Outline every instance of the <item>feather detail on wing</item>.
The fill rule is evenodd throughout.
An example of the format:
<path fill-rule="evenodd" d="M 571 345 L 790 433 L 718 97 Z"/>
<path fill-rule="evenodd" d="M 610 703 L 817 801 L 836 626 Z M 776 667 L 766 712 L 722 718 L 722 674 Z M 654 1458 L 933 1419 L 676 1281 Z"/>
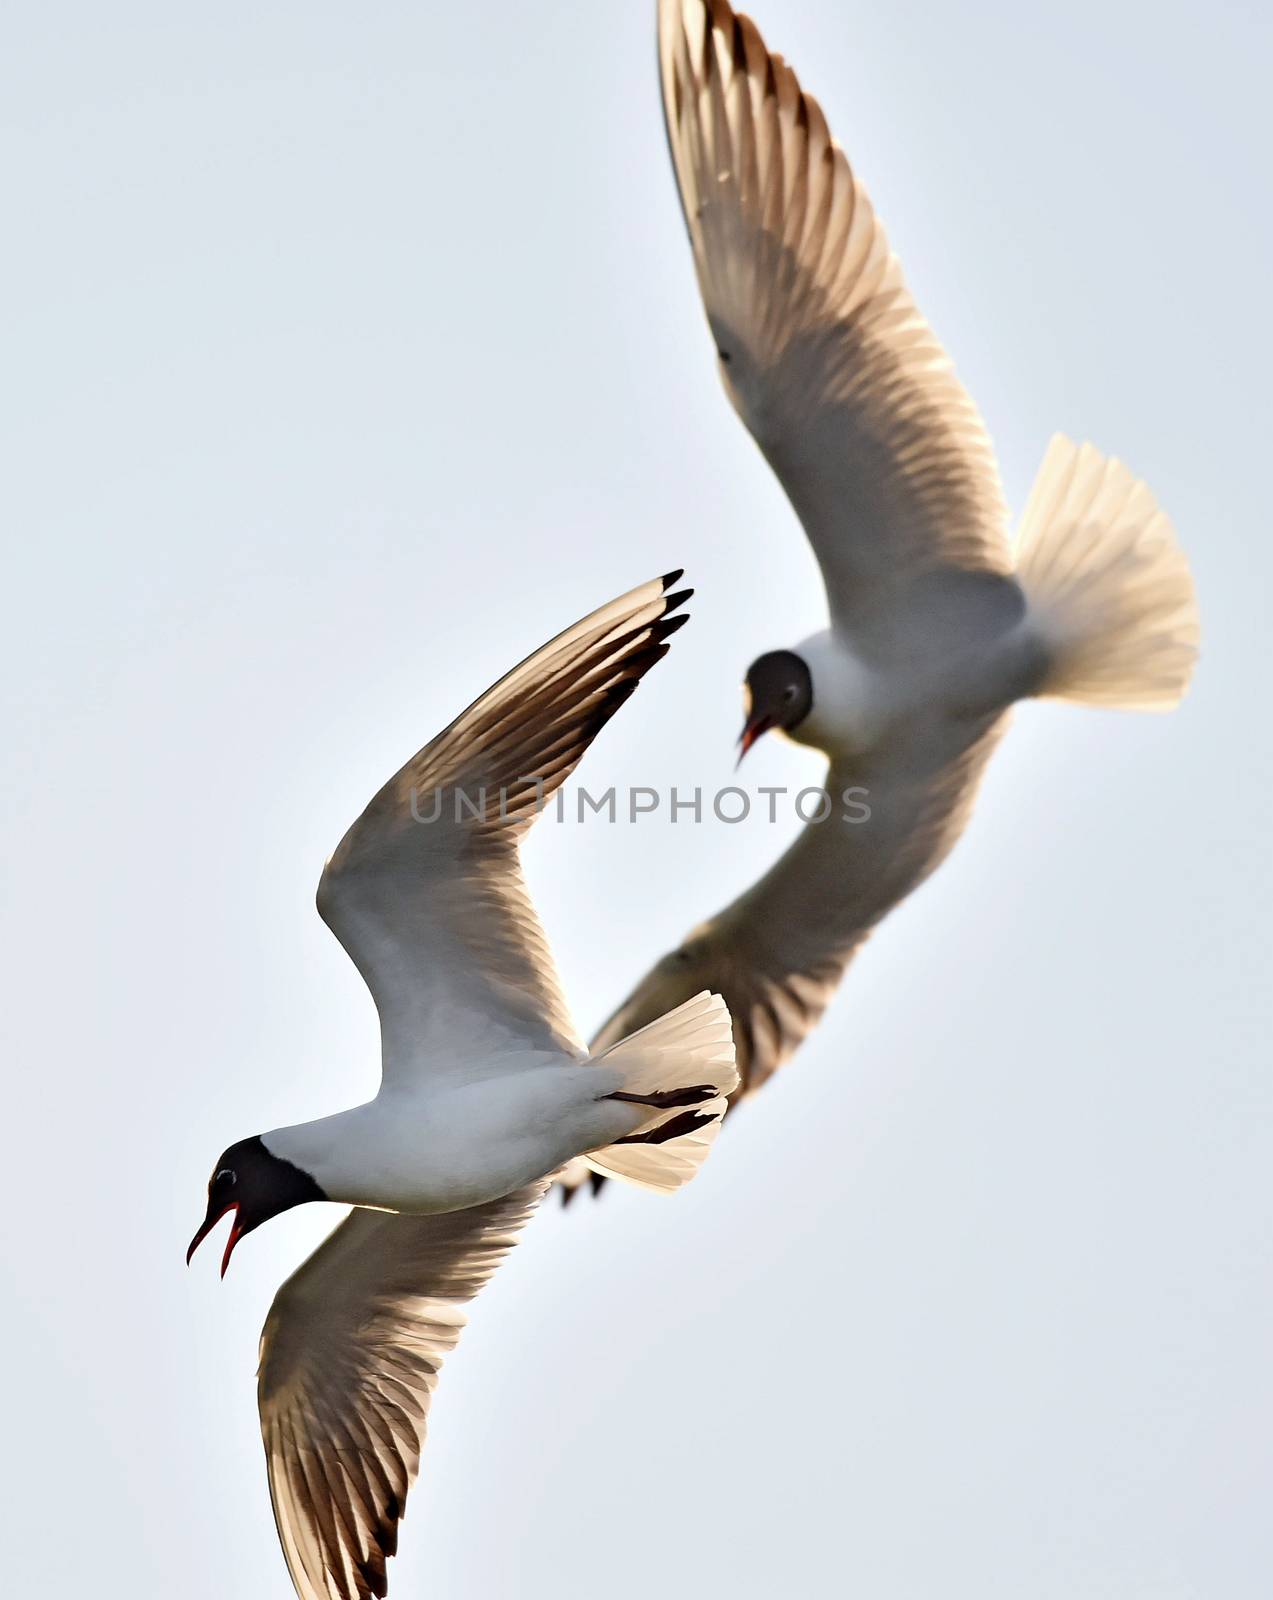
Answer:
<path fill-rule="evenodd" d="M 479 1037 L 577 1054 L 580 1049 L 544 934 L 520 872 L 517 845 L 545 803 L 572 772 L 592 741 L 667 649 L 669 636 L 688 618 L 677 610 L 691 591 L 669 593 L 676 574 L 645 584 L 597 611 L 540 649 L 488 691 L 395 775 L 350 828 L 324 871 L 318 893 L 319 911 L 362 973 L 380 1012 L 385 1061 L 446 1060 L 456 1036 Z"/>
<path fill-rule="evenodd" d="M 830 133 L 823 112 L 782 58 L 769 52 L 754 24 L 721 0 L 659 0 L 659 49 L 667 133 L 704 303 L 730 397 L 780 479 L 804 526 L 822 570 L 834 624 L 870 618 L 889 592 L 943 567 L 1006 574 L 1010 569 L 1004 501 L 992 448 L 981 417 L 914 302 L 864 189 Z"/>
<path fill-rule="evenodd" d="M 454 1348 L 466 1320 L 463 1307 L 477 1294 L 510 1249 L 544 1192 L 543 1182 L 470 1210 L 423 1218 L 356 1209 L 278 1291 L 262 1334 L 258 1397 L 275 1525 L 300 1600 L 366 1600 L 387 1595 L 386 1561 L 396 1550 L 398 1524 L 418 1468 L 432 1394 L 444 1357 Z"/>

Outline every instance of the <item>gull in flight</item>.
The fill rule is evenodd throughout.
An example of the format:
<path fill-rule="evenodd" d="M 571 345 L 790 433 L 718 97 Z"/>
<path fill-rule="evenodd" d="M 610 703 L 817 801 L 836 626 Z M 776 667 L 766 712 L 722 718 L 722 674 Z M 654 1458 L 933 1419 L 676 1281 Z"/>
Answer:
<path fill-rule="evenodd" d="M 590 1057 L 570 1020 L 550 951 L 519 868 L 518 845 L 536 815 L 686 620 L 674 575 L 645 584 L 585 618 L 516 667 L 401 769 L 350 828 L 322 874 L 317 906 L 371 989 L 382 1027 L 382 1084 L 375 1100 L 350 1110 L 238 1141 L 220 1155 L 209 1182 L 207 1211 L 186 1258 L 228 1212 L 233 1216 L 221 1273 L 242 1236 L 304 1201 L 332 1200 L 356 1207 L 278 1292 L 261 1336 L 259 1407 L 276 1529 L 301 1600 L 358 1600 L 387 1594 L 386 1565 L 418 1462 L 437 1371 L 464 1323 L 463 1308 L 500 1264 L 561 1163 L 586 1154 L 596 1171 L 669 1192 L 693 1176 L 709 1149 L 737 1078 L 728 1013 L 718 996 L 700 993 L 615 1046 Z"/>
<path fill-rule="evenodd" d="M 792 68 L 767 49 L 755 24 L 722 0 L 658 0 L 658 44 L 666 130 L 700 290 L 726 393 L 784 488 L 812 546 L 824 580 L 831 625 L 794 646 L 764 653 L 746 672 L 741 756 L 770 729 L 827 754 L 832 820 L 812 823 L 766 875 L 657 963 L 599 1033 L 599 1049 L 705 986 L 723 994 L 731 1010 L 743 1093 L 756 1089 L 791 1055 L 821 1016 L 853 955 L 877 923 L 941 863 L 965 826 L 982 772 L 1015 700 L 1044 696 L 1109 707 L 1165 711 L 1179 703 L 1197 658 L 1198 623 L 1192 581 L 1171 526 L 1149 489 L 1118 461 L 1057 436 L 1049 447 L 1013 540 L 993 450 L 982 419 L 914 302 L 862 185 Z M 566 1193 L 586 1175 L 576 1166 Z"/>

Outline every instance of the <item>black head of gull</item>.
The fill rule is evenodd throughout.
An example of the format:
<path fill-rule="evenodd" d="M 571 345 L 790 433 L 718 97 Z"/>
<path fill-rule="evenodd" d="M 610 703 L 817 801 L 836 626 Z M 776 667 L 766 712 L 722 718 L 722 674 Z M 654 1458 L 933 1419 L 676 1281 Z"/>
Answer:
<path fill-rule="evenodd" d="M 235 1247 L 242 1237 L 273 1217 L 304 1202 L 328 1199 L 311 1174 L 271 1153 L 258 1135 L 235 1143 L 223 1152 L 209 1181 L 207 1212 L 187 1251 L 187 1265 L 203 1239 L 229 1211 L 235 1214 L 222 1261 L 221 1273 L 223 1277 Z"/>
<path fill-rule="evenodd" d="M 739 741 L 739 763 L 761 735 L 775 728 L 790 732 L 808 716 L 813 704 L 812 677 L 808 666 L 801 656 L 790 650 L 777 650 L 766 653 L 755 660 L 749 669 L 744 684 L 746 719 Z"/>

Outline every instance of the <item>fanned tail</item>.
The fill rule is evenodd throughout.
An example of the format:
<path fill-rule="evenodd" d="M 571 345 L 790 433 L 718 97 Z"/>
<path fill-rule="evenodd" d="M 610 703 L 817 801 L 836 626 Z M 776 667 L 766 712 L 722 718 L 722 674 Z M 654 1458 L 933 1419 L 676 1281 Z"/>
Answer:
<path fill-rule="evenodd" d="M 1198 655 L 1199 623 L 1193 581 L 1170 521 L 1147 486 L 1118 461 L 1057 434 L 1051 441 L 1024 515 L 1017 542 L 1017 573 L 1029 603 L 1030 623 L 1046 653 L 1047 668 L 1040 695 L 1110 707 L 1163 711 L 1177 706 L 1187 687 Z"/>
<path fill-rule="evenodd" d="M 594 1060 L 624 1073 L 621 1097 L 642 1105 L 642 1097 L 661 1101 L 630 1136 L 584 1157 L 591 1170 L 661 1192 L 673 1192 L 693 1177 L 705 1159 L 718 1132 L 728 1096 L 738 1084 L 731 1020 L 723 999 L 705 991 L 612 1046 Z"/>

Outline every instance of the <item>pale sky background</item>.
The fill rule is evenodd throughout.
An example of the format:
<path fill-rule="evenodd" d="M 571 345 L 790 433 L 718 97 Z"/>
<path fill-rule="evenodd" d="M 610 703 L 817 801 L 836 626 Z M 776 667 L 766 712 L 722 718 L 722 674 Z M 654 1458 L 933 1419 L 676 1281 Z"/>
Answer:
<path fill-rule="evenodd" d="M 6 9 L 0 40 L 3 195 L 4 859 L 5 1441 L 0 1473 L 6 1592 L 62 1600 L 288 1594 L 270 1515 L 253 1395 L 257 1334 L 274 1289 L 330 1223 L 319 1207 L 276 1221 L 245 1245 L 221 1286 L 213 1248 L 183 1267 L 213 1158 L 233 1138 L 351 1104 L 376 1082 L 375 1014 L 357 976 L 311 906 L 321 861 L 382 779 L 515 659 L 613 593 L 677 564 L 699 588 L 692 627 L 586 760 L 587 785 L 729 783 L 744 665 L 821 624 L 817 574 L 780 492 L 719 393 L 662 140 L 651 4 L 62 4 Z M 1252 4 L 758 1 L 761 26 L 819 96 L 885 219 L 919 298 L 988 418 L 1018 510 L 1052 429 L 1091 438 L 1145 475 L 1177 522 L 1200 586 L 1205 659 L 1183 712 L 1163 720 L 1042 706 L 1020 712 L 954 859 L 877 934 L 812 1043 L 728 1130 L 701 1181 L 674 1202 L 630 1192 L 539 1219 L 485 1297 L 444 1379 L 393 1577 L 394 1600 L 769 1600 L 779 1595 L 935 1600 L 1264 1600 L 1273 1568 L 1273 1091 L 1268 1050 L 1270 441 L 1269 11 Z M 541 825 L 528 865 L 581 1024 L 592 1028 L 669 942 L 757 874 L 792 827 Z M 819 762 L 768 740 L 745 773 L 753 784 L 816 781 Z"/>

